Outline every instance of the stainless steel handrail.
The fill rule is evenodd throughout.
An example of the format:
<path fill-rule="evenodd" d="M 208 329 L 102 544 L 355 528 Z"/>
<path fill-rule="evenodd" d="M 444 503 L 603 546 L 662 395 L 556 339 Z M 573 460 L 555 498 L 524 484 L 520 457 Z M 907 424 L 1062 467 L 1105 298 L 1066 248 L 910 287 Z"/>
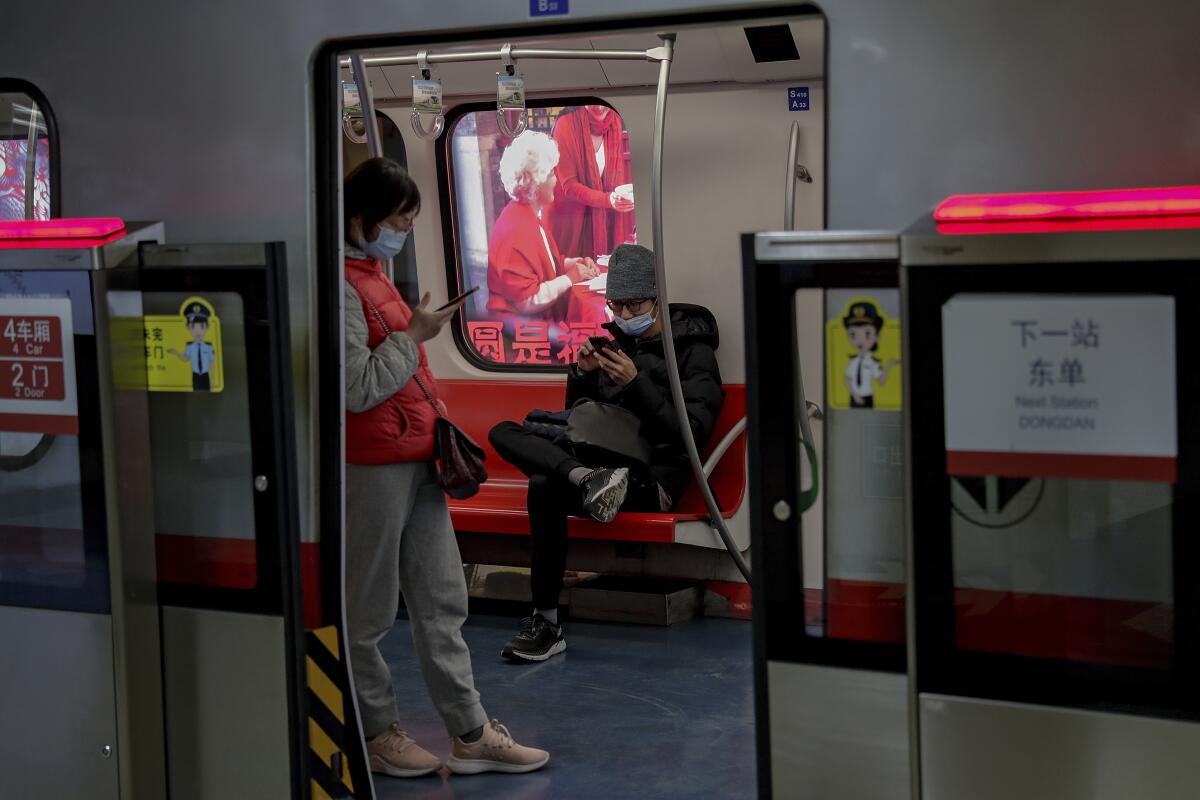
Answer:
<path fill-rule="evenodd" d="M 633 50 L 567 50 L 524 48 L 513 48 L 509 44 L 496 50 L 431 53 L 427 55 L 427 62 L 433 64 L 502 60 L 506 52 L 513 59 L 582 60 L 640 60 L 660 62 L 671 59 L 668 51 L 663 46 L 643 51 Z M 397 66 L 418 64 L 418 54 L 398 56 L 384 56 L 362 59 L 364 66 Z M 339 61 L 342 67 L 350 66 L 352 58 L 361 58 L 361 55 Z"/>
<path fill-rule="evenodd" d="M 713 449 L 703 467 L 703 471 L 706 478 L 710 476 L 725 454 L 733 444 L 744 432 L 747 426 L 747 418 L 743 417 L 739 420 Z"/>
<path fill-rule="evenodd" d="M 355 81 L 358 87 L 360 100 L 363 110 L 363 122 L 368 141 L 368 151 L 371 157 L 379 157 L 383 155 L 381 139 L 375 116 L 375 108 L 372 88 L 366 74 L 362 56 L 356 55 L 350 59 L 350 64 Z"/>
<path fill-rule="evenodd" d="M 30 110 L 30 116 L 28 124 L 27 145 L 25 155 L 25 187 L 24 212 L 26 220 L 33 220 L 36 212 L 35 200 L 36 188 L 36 162 L 39 120 L 40 112 L 35 103 Z"/>
<path fill-rule="evenodd" d="M 783 230 L 788 231 L 794 231 L 795 199 L 796 183 L 797 179 L 796 170 L 799 148 L 800 125 L 794 120 L 791 124 L 787 165 L 785 171 L 785 216 Z"/>
<path fill-rule="evenodd" d="M 699 484 L 712 524 L 747 583 L 751 580 L 750 569 L 733 541 L 707 479 L 690 423 L 682 388 L 677 357 L 674 345 L 666 276 L 662 212 L 662 184 L 665 137 L 665 119 L 668 83 L 675 38 L 675 34 L 661 34 L 666 57 L 661 60 L 657 91 L 651 190 L 652 222 L 656 278 L 664 352 L 668 367 L 667 373 L 673 402 L 679 423 L 680 431 L 694 476 Z"/>

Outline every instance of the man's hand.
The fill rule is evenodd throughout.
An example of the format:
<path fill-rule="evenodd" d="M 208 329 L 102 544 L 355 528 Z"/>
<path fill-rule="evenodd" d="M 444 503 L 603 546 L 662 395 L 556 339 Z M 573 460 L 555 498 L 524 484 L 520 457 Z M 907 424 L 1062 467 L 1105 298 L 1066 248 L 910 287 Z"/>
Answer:
<path fill-rule="evenodd" d="M 590 341 L 585 341 L 579 348 L 577 352 L 577 364 L 580 370 L 585 373 L 594 371 L 602 366 L 596 350 L 593 346 Z"/>
<path fill-rule="evenodd" d="M 596 354 L 599 360 L 599 367 L 619 386 L 627 386 L 637 375 L 637 368 L 631 358 L 623 352 L 606 349 L 602 349 Z"/>

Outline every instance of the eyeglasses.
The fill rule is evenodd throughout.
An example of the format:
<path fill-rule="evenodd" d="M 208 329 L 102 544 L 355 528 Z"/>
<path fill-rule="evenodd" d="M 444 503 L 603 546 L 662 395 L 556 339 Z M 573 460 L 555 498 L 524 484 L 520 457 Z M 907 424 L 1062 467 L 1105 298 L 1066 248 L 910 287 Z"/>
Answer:
<path fill-rule="evenodd" d="M 606 300 L 607 306 L 615 313 L 619 313 L 623 309 L 627 309 L 632 313 L 636 313 L 645 303 L 654 302 L 654 298 L 643 298 L 645 299 L 627 300 Z"/>

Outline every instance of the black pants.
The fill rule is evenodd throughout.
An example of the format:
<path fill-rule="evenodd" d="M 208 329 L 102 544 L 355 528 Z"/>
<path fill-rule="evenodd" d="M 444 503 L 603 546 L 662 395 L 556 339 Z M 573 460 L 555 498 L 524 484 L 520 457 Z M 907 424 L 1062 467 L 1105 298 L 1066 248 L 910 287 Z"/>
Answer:
<path fill-rule="evenodd" d="M 193 372 L 193 391 L 209 391 L 211 390 L 209 373 L 199 373 Z"/>
<path fill-rule="evenodd" d="M 547 610 L 556 608 L 563 583 L 567 546 L 567 517 L 583 515 L 583 491 L 568 480 L 571 469 L 584 466 L 597 467 L 603 464 L 585 465 L 564 448 L 543 437 L 524 431 L 519 423 L 502 422 L 489 432 L 489 441 L 499 454 L 529 477 L 527 504 L 532 540 L 531 578 L 532 597 L 535 608 Z M 658 511 L 660 506 L 657 483 L 644 478 L 631 481 L 629 491 L 621 508 L 627 511 Z"/>

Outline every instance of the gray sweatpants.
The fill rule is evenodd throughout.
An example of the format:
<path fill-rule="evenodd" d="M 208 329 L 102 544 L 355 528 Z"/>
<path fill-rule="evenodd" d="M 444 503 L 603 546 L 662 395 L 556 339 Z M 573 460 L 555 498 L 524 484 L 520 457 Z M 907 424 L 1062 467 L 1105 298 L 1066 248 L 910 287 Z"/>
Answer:
<path fill-rule="evenodd" d="M 468 598 L 462 563 L 443 492 L 437 484 L 434 465 L 428 461 L 374 466 L 346 465 L 346 612 L 354 681 L 365 737 L 372 738 L 403 717 L 397 708 L 389 669 L 377 645 L 395 624 L 401 589 L 410 617 L 413 644 L 429 694 L 450 735 L 458 737 L 485 724 L 487 719 L 474 686 L 469 649 L 460 632 L 467 616 Z"/>

